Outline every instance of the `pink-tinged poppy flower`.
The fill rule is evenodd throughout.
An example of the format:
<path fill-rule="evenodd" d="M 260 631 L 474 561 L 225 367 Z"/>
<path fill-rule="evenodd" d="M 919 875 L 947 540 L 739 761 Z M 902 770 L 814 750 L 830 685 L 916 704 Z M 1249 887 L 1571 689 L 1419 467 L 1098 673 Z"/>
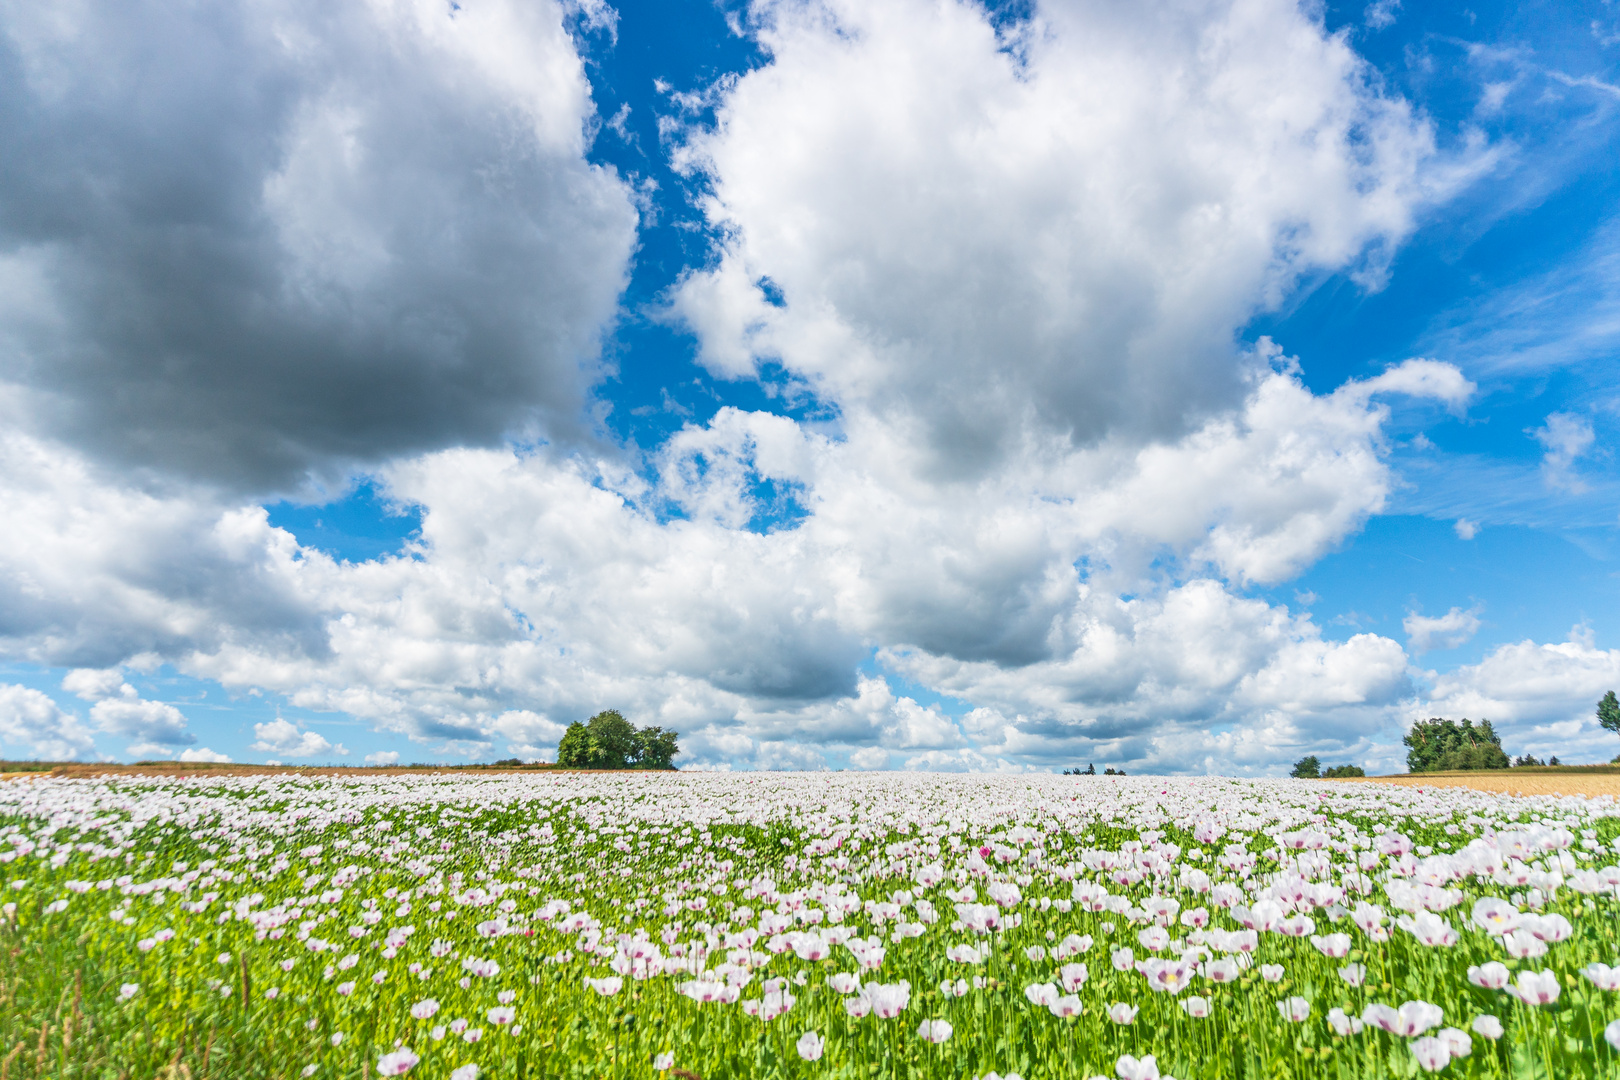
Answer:
<path fill-rule="evenodd" d="M 450 1080 L 477 1080 L 480 1073 L 479 1065 L 473 1063 L 469 1063 L 461 1066 L 453 1070 L 450 1074 Z"/>
<path fill-rule="evenodd" d="M 462 1039 L 469 1044 L 475 1044 L 481 1040 L 484 1033 L 482 1028 L 470 1028 L 461 1035 Z"/>
<path fill-rule="evenodd" d="M 1520 971 L 1517 976 L 1516 983 L 1506 988 L 1508 992 L 1525 1004 L 1533 1006 L 1552 1004 L 1558 1000 L 1561 990 L 1556 974 L 1548 969 L 1538 972 Z"/>
<path fill-rule="evenodd" d="M 1503 963 L 1492 961 L 1480 966 L 1470 966 L 1467 970 L 1467 979 L 1471 984 L 1487 989 L 1500 989 L 1507 985 L 1510 978 L 1510 971 Z"/>
<path fill-rule="evenodd" d="M 1338 1036 L 1343 1037 L 1360 1033 L 1364 1028 L 1364 1022 L 1359 1018 L 1346 1015 L 1342 1008 L 1335 1008 L 1330 1010 L 1327 1016 L 1327 1021 L 1330 1027 Z"/>
<path fill-rule="evenodd" d="M 1476 901 L 1471 910 L 1471 917 L 1475 924 L 1488 933 L 1496 935 L 1504 935 L 1515 929 L 1519 924 L 1521 916 L 1516 907 L 1498 898 L 1491 897 Z"/>
<path fill-rule="evenodd" d="M 408 1048 L 402 1048 L 381 1056 L 377 1064 L 377 1073 L 382 1076 L 395 1076 L 402 1075 L 408 1072 L 419 1063 L 419 1057 Z"/>
<path fill-rule="evenodd" d="M 515 1010 L 509 1006 L 497 1006 L 487 1010 L 486 1015 L 489 1021 L 497 1025 L 505 1025 L 511 1023 L 515 1018 Z"/>
<path fill-rule="evenodd" d="M 1284 974 L 1284 969 L 1282 965 L 1264 964 L 1260 968 L 1262 977 L 1268 982 L 1275 983 L 1280 982 Z"/>
<path fill-rule="evenodd" d="M 945 1042 L 951 1037 L 953 1030 L 952 1026 L 947 1020 L 941 1019 L 923 1020 L 918 1029 L 918 1036 L 925 1041 L 936 1045 Z"/>
<path fill-rule="evenodd" d="M 909 982 L 902 981 L 894 984 L 871 983 L 866 985 L 862 992 L 871 1003 L 873 1011 L 881 1018 L 887 1019 L 896 1017 L 905 1010 L 909 1002 L 910 990 Z"/>
<path fill-rule="evenodd" d="M 1615 1050 L 1620 1051 L 1620 1018 L 1609 1023 L 1604 1030 L 1604 1036 L 1606 1040 Z"/>
<path fill-rule="evenodd" d="M 348 996 L 352 994 L 356 985 L 354 981 L 349 981 L 337 985 L 336 990 L 339 995 L 344 996 Z"/>
<path fill-rule="evenodd" d="M 1211 1012 L 1211 1003 L 1208 999 L 1198 996 L 1192 996 L 1181 1001 L 1180 1005 L 1184 1012 L 1190 1017 L 1197 1019 L 1207 1018 Z"/>
<path fill-rule="evenodd" d="M 1472 1048 L 1472 1041 L 1466 1032 L 1454 1027 L 1446 1027 L 1434 1036 L 1444 1042 L 1448 1047 L 1453 1058 L 1462 1058 L 1470 1055 Z"/>
<path fill-rule="evenodd" d="M 1082 1004 L 1077 994 L 1069 994 L 1056 998 L 1047 1004 L 1048 1010 L 1056 1017 L 1066 1019 L 1081 1015 L 1084 1011 Z"/>
<path fill-rule="evenodd" d="M 1089 972 L 1086 963 L 1071 963 L 1063 966 L 1059 971 L 1059 981 L 1064 991 L 1071 993 L 1078 991 L 1089 979 Z"/>
<path fill-rule="evenodd" d="M 1292 996 L 1276 1004 L 1279 1012 L 1284 1019 L 1293 1022 L 1302 1022 L 1310 1016 L 1311 1006 L 1304 998 L 1297 996 Z"/>
<path fill-rule="evenodd" d="M 861 984 L 858 976 L 852 973 L 837 973 L 827 978 L 827 986 L 838 994 L 849 994 L 858 992 Z"/>
<path fill-rule="evenodd" d="M 1338 969 L 1338 976 L 1350 986 L 1358 987 L 1364 984 L 1367 970 L 1364 964 L 1348 964 Z"/>
<path fill-rule="evenodd" d="M 1410 1044 L 1412 1054 L 1421 1068 L 1429 1072 L 1436 1072 L 1448 1065 L 1452 1059 L 1450 1048 L 1443 1040 L 1433 1037 L 1423 1037 Z"/>
<path fill-rule="evenodd" d="M 1490 1014 L 1482 1014 L 1474 1019 L 1470 1028 L 1478 1035 L 1493 1040 L 1499 1039 L 1504 1034 L 1504 1029 L 1499 1018 Z"/>
<path fill-rule="evenodd" d="M 1127 1025 L 1132 1024 L 1140 1008 L 1125 1003 L 1115 1002 L 1110 1005 L 1107 1011 L 1108 1018 L 1118 1025 Z"/>
<path fill-rule="evenodd" d="M 870 1000 L 864 996 L 846 997 L 843 1004 L 846 1012 L 851 1018 L 860 1019 L 870 1014 L 872 1007 Z"/>
<path fill-rule="evenodd" d="M 1314 947 L 1325 956 L 1337 959 L 1341 959 L 1347 956 L 1352 944 L 1352 940 L 1348 934 L 1340 933 L 1325 935 L 1312 935 L 1311 940 Z"/>
<path fill-rule="evenodd" d="M 1161 1075 L 1153 1055 L 1147 1055 L 1140 1059 L 1128 1054 L 1120 1057 L 1116 1062 L 1115 1071 L 1119 1080 L 1174 1080 L 1174 1078 Z"/>
<path fill-rule="evenodd" d="M 810 1062 L 817 1061 L 823 1056 L 825 1042 L 815 1031 L 806 1031 L 800 1036 L 795 1045 L 796 1050 L 801 1059 Z"/>
<path fill-rule="evenodd" d="M 1400 1037 L 1413 1037 L 1421 1035 L 1442 1023 L 1444 1018 L 1443 1009 L 1433 1004 L 1416 1000 L 1404 1003 L 1399 1009 L 1383 1004 L 1370 1004 L 1363 1010 L 1362 1018 L 1367 1024 L 1378 1027 Z"/>
<path fill-rule="evenodd" d="M 1613 991 L 1620 990 L 1620 968 L 1612 968 L 1607 965 L 1597 962 L 1591 962 L 1580 973 L 1599 988 L 1606 991 Z"/>
<path fill-rule="evenodd" d="M 139 992 L 140 986 L 136 983 L 123 983 L 120 987 L 119 995 L 118 996 L 120 1001 L 127 1001 L 133 998 Z"/>
<path fill-rule="evenodd" d="M 1048 1006 L 1059 997 L 1057 986 L 1052 983 L 1039 983 L 1026 986 L 1023 992 L 1031 1004 L 1040 1007 Z"/>

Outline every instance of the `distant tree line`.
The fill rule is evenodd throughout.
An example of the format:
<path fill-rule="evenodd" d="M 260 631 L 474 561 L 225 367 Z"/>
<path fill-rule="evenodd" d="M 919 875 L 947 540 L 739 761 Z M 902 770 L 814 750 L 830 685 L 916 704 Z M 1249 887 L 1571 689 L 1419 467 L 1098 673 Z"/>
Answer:
<path fill-rule="evenodd" d="M 588 769 L 634 769 L 665 770 L 674 769 L 673 758 L 679 753 L 678 732 L 655 727 L 636 728 L 616 710 L 609 709 L 598 713 L 587 722 L 573 722 L 566 730 L 559 744 L 557 762 L 560 767 Z"/>
<path fill-rule="evenodd" d="M 1077 767 L 1062 770 L 1062 775 L 1088 775 L 1086 776 L 1097 775 L 1094 764 L 1088 764 L 1087 768 L 1082 770 Z M 1111 776 L 1126 776 L 1126 770 L 1107 767 L 1102 775 Z"/>
<path fill-rule="evenodd" d="M 1407 766 L 1411 773 L 1450 771 L 1498 770 L 1516 767 L 1563 765 L 1555 754 L 1543 760 L 1527 753 L 1511 759 L 1502 746 L 1500 737 L 1488 719 L 1476 725 L 1466 718 L 1458 721 L 1442 718 L 1431 718 L 1414 724 L 1402 741 L 1408 749 Z M 1295 764 L 1290 776 L 1302 778 L 1332 778 L 1366 775 L 1359 766 L 1347 765 L 1323 768 L 1317 755 L 1307 755 Z M 1596 717 L 1602 728 L 1620 736 L 1620 698 L 1610 689 L 1597 704 Z M 1612 762 L 1620 765 L 1620 754 Z"/>
<path fill-rule="evenodd" d="M 1331 778 L 1362 777 L 1366 775 L 1364 769 L 1352 764 L 1348 764 L 1323 768 L 1317 755 L 1307 755 L 1294 765 L 1290 775 L 1296 778 Z"/>

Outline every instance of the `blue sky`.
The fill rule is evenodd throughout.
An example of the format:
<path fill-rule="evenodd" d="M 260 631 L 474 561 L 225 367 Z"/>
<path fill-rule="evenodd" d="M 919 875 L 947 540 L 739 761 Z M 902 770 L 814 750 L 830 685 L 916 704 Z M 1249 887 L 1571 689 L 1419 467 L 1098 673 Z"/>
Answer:
<path fill-rule="evenodd" d="M 1613 461 L 1620 392 L 1620 7 L 1595 4 L 1085 6 L 891 3 L 433 4 L 337 15 L 293 1 L 270 6 L 301 46 L 252 11 L 222 18 L 91 4 L 66 24 L 16 10 L 0 18 L 0 156 L 30 165 L 0 174 L 1 503 L 17 526 L 0 553 L 0 754 L 358 762 L 548 758 L 564 725 L 607 706 L 682 731 L 686 767 L 1057 768 L 1088 760 L 1148 772 L 1279 773 L 1303 753 L 1399 770 L 1402 727 L 1423 716 L 1490 717 L 1510 751 L 1598 762 L 1620 749 L 1591 719 L 1597 697 L 1620 684 L 1620 492 Z"/>

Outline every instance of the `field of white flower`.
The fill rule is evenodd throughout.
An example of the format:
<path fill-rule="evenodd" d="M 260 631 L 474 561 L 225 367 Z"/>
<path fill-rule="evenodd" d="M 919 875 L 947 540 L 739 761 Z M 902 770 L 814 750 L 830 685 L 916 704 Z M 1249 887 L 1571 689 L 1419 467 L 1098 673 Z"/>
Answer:
<path fill-rule="evenodd" d="M 1620 1077 L 1620 808 L 1612 801 L 1290 781 L 1078 777 L 812 774 L 691 775 L 646 773 L 404 777 L 31 780 L 0 784 L 0 1080 L 28 1077 L 682 1077 L 1266 1078 L 1307 1077 Z"/>

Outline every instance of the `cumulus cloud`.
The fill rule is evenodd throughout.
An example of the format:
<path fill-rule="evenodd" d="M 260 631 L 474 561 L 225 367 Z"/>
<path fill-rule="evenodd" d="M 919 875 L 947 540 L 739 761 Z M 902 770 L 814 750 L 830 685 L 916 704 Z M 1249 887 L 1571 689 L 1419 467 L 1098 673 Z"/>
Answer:
<path fill-rule="evenodd" d="M 179 754 L 178 760 L 182 762 L 229 763 L 232 759 L 227 755 L 212 750 L 206 747 L 187 748 Z"/>
<path fill-rule="evenodd" d="M 366 764 L 376 766 L 385 766 L 397 764 L 401 757 L 399 751 L 380 751 L 365 755 L 364 760 Z"/>
<path fill-rule="evenodd" d="M 116 736 L 164 746 L 186 745 L 196 742 L 196 737 L 187 730 L 187 718 L 175 707 L 166 703 L 121 697 L 100 700 L 90 709 L 90 720 L 100 730 Z"/>
<path fill-rule="evenodd" d="M 72 715 L 65 712 L 41 691 L 16 684 L 0 684 L 0 746 L 13 754 L 24 754 L 48 760 L 73 760 L 95 757 L 93 736 Z"/>
<path fill-rule="evenodd" d="M 1482 624 L 1478 616 L 1478 608 L 1466 610 L 1453 606 L 1445 616 L 1427 617 L 1414 612 L 1407 615 L 1402 624 L 1413 652 L 1419 654 L 1435 649 L 1454 649 L 1472 638 Z"/>
<path fill-rule="evenodd" d="M 340 744 L 335 745 L 318 733 L 311 731 L 301 731 L 295 724 L 283 719 L 279 719 L 266 723 L 255 723 L 254 728 L 256 739 L 249 749 L 265 753 L 274 753 L 287 757 L 310 757 L 328 754 L 346 755 L 348 751 Z"/>
<path fill-rule="evenodd" d="M 345 464 L 446 445 L 496 442 L 513 431 L 579 434 L 586 390 L 598 375 L 596 337 L 613 312 L 634 242 L 636 215 L 626 183 L 583 159 L 593 111 L 587 82 L 558 4 L 476 0 L 340 6 L 280 0 L 211 10 L 157 3 L 93 2 L 62 8 L 8 2 L 0 20 L 0 156 L 12 163 L 0 180 L 0 379 L 22 389 L 30 421 L 121 467 L 136 465 L 258 489 L 297 486 L 310 471 L 332 479 Z"/>
<path fill-rule="evenodd" d="M 566 724 L 607 707 L 682 732 L 683 767 L 1026 768 L 1087 758 L 1167 769 L 1268 769 L 1299 748 L 1363 753 L 1416 695 L 1400 644 L 1371 634 L 1333 642 L 1306 616 L 1246 594 L 1296 575 L 1380 513 L 1393 485 L 1384 433 L 1397 394 L 1464 409 L 1475 388 L 1454 366 L 1421 358 L 1318 395 L 1277 343 L 1234 344 L 1252 315 L 1281 303 L 1302 275 L 1344 270 L 1372 289 L 1419 213 L 1467 172 L 1437 155 L 1428 125 L 1373 81 L 1344 38 L 1281 0 L 1105 9 L 1057 3 L 999 32 L 977 5 L 897 0 L 875 4 L 759 3 L 752 14 L 767 63 L 705 92 L 717 123 L 676 133 L 680 166 L 703 186 L 718 247 L 670 296 L 713 371 L 743 380 L 775 361 L 818 420 L 725 407 L 631 462 L 571 441 L 483 447 L 524 418 L 571 416 L 590 377 L 591 342 L 621 283 L 633 218 L 620 181 L 581 163 L 584 82 L 551 6 L 325 10 L 284 5 L 272 43 L 252 7 L 220 24 L 240 50 L 186 52 L 179 70 L 243 54 L 276 76 L 263 103 L 222 98 L 218 116 L 152 133 L 81 109 L 119 137 L 110 170 L 180 139 L 208 167 L 224 130 L 253 115 L 242 157 L 210 171 L 209 226 L 100 231 L 69 252 L 48 232 L 3 269 L 39 322 L 0 324 L 9 356 L 53 358 L 19 371 L 0 404 L 20 418 L 49 390 L 44 429 L 0 425 L 0 644 L 11 657 L 76 668 L 64 682 L 100 723 L 162 747 L 192 740 L 181 719 L 125 690 L 116 667 L 141 654 L 230 687 L 282 693 L 294 707 L 345 713 L 439 751 L 551 758 Z M 388 459 L 373 469 L 385 497 L 421 510 L 421 531 L 402 554 L 347 564 L 306 546 L 213 481 L 272 483 L 336 460 Z M 15 93 L 38 99 L 52 57 L 66 102 L 82 98 L 91 46 L 41 23 L 13 52 L 36 66 Z M 256 725 L 252 749 L 281 759 L 347 753 L 320 734 L 278 719 Z M 161 155 L 91 219 L 127 224 L 172 165 Z M 23 176 L 38 187 L 78 159 L 66 141 Z M 174 471 L 163 483 L 136 483 L 109 455 Z M 155 14 L 184 51 L 191 15 Z M 147 245 L 184 235 L 173 264 L 150 259 Z M 142 356 L 172 360 L 174 378 L 145 378 Z M 293 71 L 282 52 L 322 19 Z M 123 287 L 132 265 L 174 271 Z M 202 405 L 167 405 L 181 385 Z M 375 83 L 342 75 L 362 60 Z"/>
<path fill-rule="evenodd" d="M 1032 23 L 999 34 L 979 5 L 902 0 L 880 3 L 756 3 L 759 40 L 772 62 L 718 88 L 715 126 L 690 133 L 678 162 L 710 182 L 709 219 L 724 235 L 714 268 L 689 275 L 676 295 L 675 310 L 701 337 L 703 361 L 722 375 L 748 376 L 762 360 L 778 360 L 857 424 L 868 413 L 928 447 L 922 466 L 939 476 L 970 477 L 1014 450 L 1031 430 L 1083 445 L 1109 434 L 1169 437 L 1242 396 L 1232 331 L 1310 270 L 1352 268 L 1376 285 L 1390 249 L 1412 230 L 1415 212 L 1445 187 L 1430 130 L 1403 101 L 1381 93 L 1350 46 L 1292 3 L 1149 5 L 1113 12 L 1084 4 L 1044 3 Z"/>
<path fill-rule="evenodd" d="M 1422 716 L 1436 715 L 1490 720 L 1504 734 L 1504 744 L 1510 753 L 1530 752 L 1543 757 L 1555 753 L 1569 761 L 1583 755 L 1603 762 L 1614 756 L 1613 735 L 1599 727 L 1594 716 L 1597 703 L 1606 691 L 1620 688 L 1620 650 L 1598 648 L 1583 627 L 1576 627 L 1564 643 L 1540 643 L 1528 640 L 1499 646 L 1478 663 L 1435 676 Z"/>
<path fill-rule="evenodd" d="M 76 668 L 63 677 L 61 685 L 63 689 L 85 700 L 97 701 L 117 695 L 132 698 L 138 694 L 128 683 L 124 682 L 121 672 L 117 668 L 101 670 L 85 668 Z"/>

